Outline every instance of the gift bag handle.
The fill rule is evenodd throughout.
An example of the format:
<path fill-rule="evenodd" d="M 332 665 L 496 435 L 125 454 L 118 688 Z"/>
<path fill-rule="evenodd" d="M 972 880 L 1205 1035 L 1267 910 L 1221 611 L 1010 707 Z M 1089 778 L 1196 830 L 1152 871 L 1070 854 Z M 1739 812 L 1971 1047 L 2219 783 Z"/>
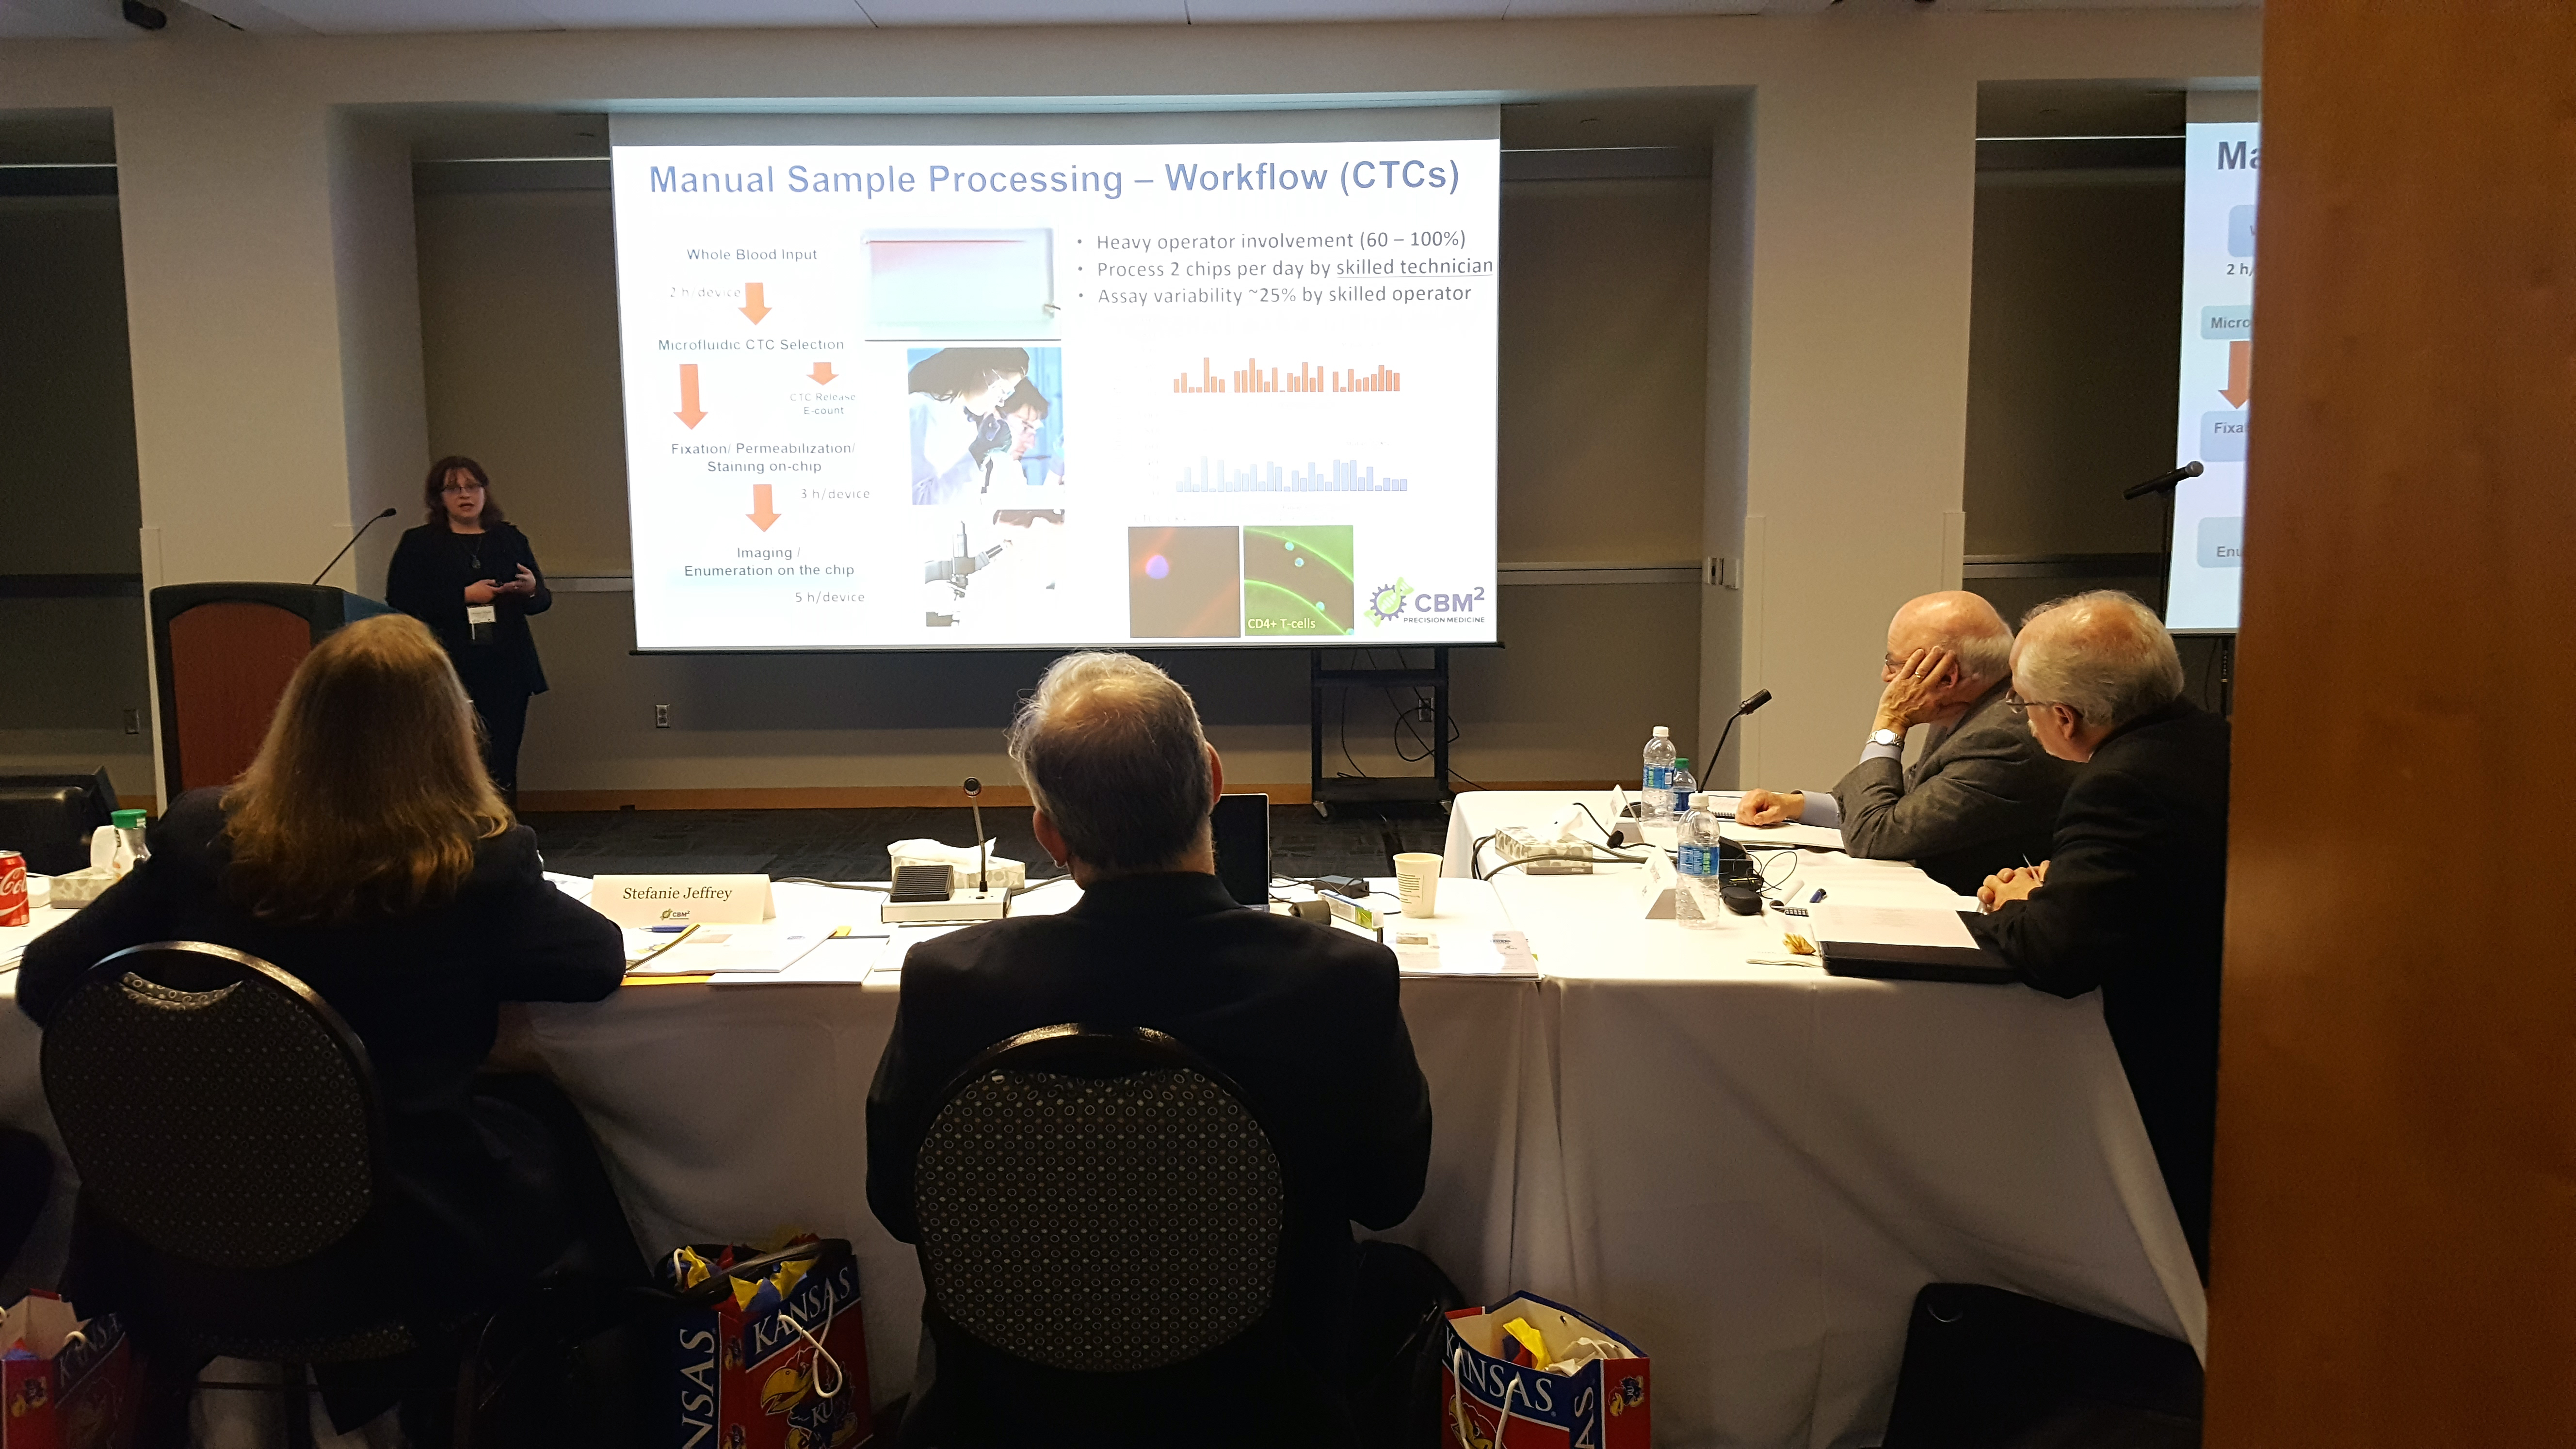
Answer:
<path fill-rule="evenodd" d="M 1473 1440 L 1462 1430 L 1472 1422 L 1463 1411 L 1463 1374 L 1459 1372 L 1460 1362 L 1468 1351 L 1465 1345 L 1455 1339 L 1453 1330 L 1453 1346 L 1450 1357 L 1451 1424 L 1460 1428 L 1461 1449 L 1473 1449 Z M 1503 1449 L 1508 1426 L 1512 1395 L 1521 1390 L 1521 1379 L 1515 1375 L 1508 1379 L 1490 1449 Z"/>

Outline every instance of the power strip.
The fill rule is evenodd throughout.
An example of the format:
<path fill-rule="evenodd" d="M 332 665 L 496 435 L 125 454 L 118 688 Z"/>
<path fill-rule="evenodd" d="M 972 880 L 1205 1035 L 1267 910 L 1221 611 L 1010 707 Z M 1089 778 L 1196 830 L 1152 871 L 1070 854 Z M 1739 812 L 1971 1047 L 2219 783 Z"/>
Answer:
<path fill-rule="evenodd" d="M 1520 869 L 1532 875 L 1566 874 L 1589 874 L 1593 872 L 1592 846 L 1580 841 L 1546 838 L 1525 826 L 1507 826 L 1496 832 L 1490 844 L 1505 863 L 1528 861 Z"/>

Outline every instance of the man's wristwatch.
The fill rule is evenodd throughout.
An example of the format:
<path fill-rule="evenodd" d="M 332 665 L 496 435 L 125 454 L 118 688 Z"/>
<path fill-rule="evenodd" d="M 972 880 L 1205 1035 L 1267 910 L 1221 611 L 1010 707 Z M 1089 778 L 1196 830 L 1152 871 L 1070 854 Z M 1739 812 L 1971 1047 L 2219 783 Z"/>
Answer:
<path fill-rule="evenodd" d="M 1902 744 L 1903 736 L 1900 732 L 1880 727 L 1869 736 L 1871 744 L 1883 746 L 1894 746 Z"/>

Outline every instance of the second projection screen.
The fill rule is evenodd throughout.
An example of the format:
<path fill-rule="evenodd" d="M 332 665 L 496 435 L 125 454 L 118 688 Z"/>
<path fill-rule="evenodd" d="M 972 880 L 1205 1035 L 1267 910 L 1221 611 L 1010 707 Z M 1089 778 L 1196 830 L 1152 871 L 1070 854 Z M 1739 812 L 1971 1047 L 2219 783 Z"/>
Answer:
<path fill-rule="evenodd" d="M 1494 640 L 1496 251 L 1500 147 L 1487 140 L 1180 145 L 618 145 L 613 160 L 638 647 L 650 650 L 1481 643 Z"/>

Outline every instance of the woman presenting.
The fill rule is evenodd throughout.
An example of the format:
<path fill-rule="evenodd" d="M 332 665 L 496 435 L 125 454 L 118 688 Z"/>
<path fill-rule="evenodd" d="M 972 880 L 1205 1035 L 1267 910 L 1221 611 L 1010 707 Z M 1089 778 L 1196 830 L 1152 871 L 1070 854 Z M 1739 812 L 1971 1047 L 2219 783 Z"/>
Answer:
<path fill-rule="evenodd" d="M 388 605 L 429 625 L 450 657 L 484 728 L 484 762 L 502 796 L 515 807 L 517 762 L 530 697 L 547 689 L 526 617 L 549 609 L 552 598 L 524 534 L 504 520 L 482 467 L 470 457 L 449 456 L 432 465 L 424 487 L 429 521 L 404 533 L 389 565 L 385 594 Z"/>

